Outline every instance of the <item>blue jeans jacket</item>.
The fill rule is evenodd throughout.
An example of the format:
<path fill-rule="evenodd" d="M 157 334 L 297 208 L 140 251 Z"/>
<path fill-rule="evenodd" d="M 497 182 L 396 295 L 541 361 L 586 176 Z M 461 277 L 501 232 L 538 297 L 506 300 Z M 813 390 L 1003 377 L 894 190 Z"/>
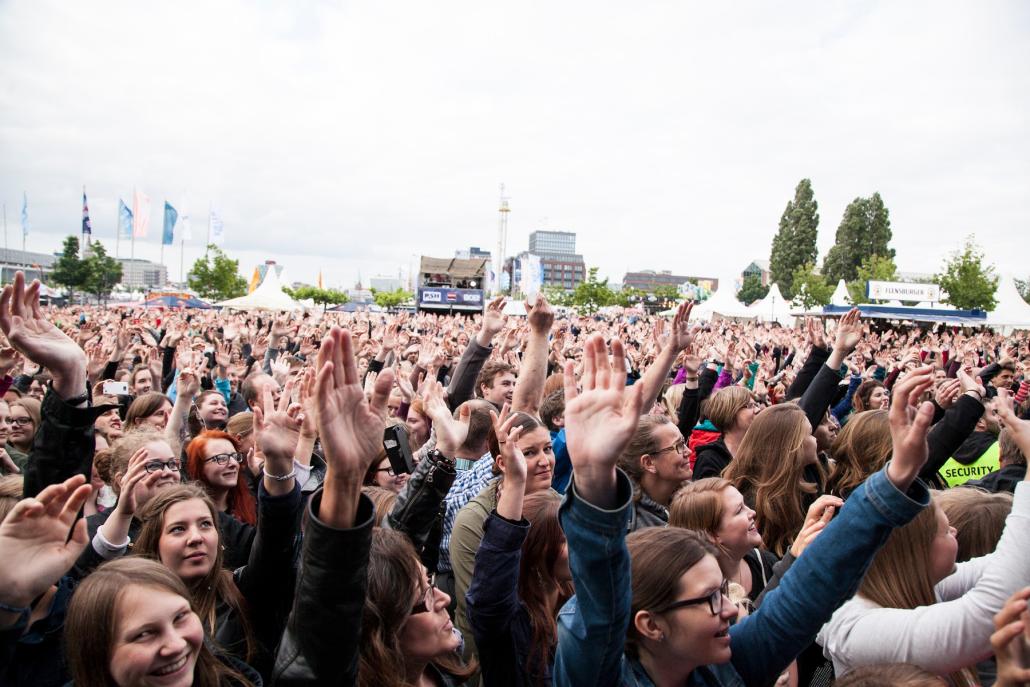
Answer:
<path fill-rule="evenodd" d="M 914 483 L 906 496 L 888 480 L 885 469 L 874 474 L 852 494 L 841 511 L 789 570 L 778 587 L 768 592 L 760 609 L 730 628 L 732 656 L 729 664 L 705 666 L 693 672 L 687 684 L 725 687 L 740 685 L 771 685 L 792 660 L 809 644 L 837 607 L 854 594 L 873 557 L 894 528 L 905 525 L 929 503 L 929 492 L 921 482 Z M 624 536 L 633 494 L 627 476 L 618 473 L 618 510 L 601 510 L 577 497 L 574 483 L 568 491 L 559 514 L 568 543 L 570 565 L 577 593 L 561 610 L 558 620 L 559 641 L 553 676 L 555 685 L 627 685 L 637 687 L 654 687 L 639 663 L 623 653 L 631 606 L 630 561 Z"/>

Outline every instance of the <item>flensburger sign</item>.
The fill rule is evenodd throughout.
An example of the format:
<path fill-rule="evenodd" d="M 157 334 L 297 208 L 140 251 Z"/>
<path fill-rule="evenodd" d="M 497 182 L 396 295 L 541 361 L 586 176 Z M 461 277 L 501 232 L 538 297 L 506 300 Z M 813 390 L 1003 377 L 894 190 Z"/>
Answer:
<path fill-rule="evenodd" d="M 935 302 L 941 301 L 941 288 L 935 284 L 888 282 L 883 281 L 867 281 L 867 298 L 875 300 L 930 301 Z"/>

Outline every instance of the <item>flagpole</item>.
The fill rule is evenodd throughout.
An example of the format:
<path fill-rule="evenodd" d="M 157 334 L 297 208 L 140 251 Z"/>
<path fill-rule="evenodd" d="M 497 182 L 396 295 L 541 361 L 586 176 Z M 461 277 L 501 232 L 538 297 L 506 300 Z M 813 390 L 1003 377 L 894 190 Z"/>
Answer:
<path fill-rule="evenodd" d="M 134 186 L 133 199 L 133 224 L 131 233 L 130 248 L 130 260 L 134 260 L 135 225 L 138 220 L 136 215 L 139 213 L 140 209 L 137 202 L 137 192 Z"/>
<path fill-rule="evenodd" d="M 180 241 L 180 281 L 185 284 L 184 267 L 184 237 Z"/>
<path fill-rule="evenodd" d="M 122 202 L 119 197 L 119 203 L 116 209 L 116 261 L 120 256 L 120 245 L 121 223 L 121 208 Z"/>

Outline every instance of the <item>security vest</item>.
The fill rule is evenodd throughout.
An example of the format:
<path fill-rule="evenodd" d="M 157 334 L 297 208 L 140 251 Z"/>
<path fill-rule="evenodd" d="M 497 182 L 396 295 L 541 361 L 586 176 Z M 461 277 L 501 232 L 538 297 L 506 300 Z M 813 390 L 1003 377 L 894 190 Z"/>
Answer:
<path fill-rule="evenodd" d="M 949 487 L 955 487 L 973 479 L 979 479 L 990 473 L 1000 469 L 1000 455 L 999 444 L 995 440 L 974 463 L 966 465 L 951 457 L 939 470 L 939 474 Z"/>

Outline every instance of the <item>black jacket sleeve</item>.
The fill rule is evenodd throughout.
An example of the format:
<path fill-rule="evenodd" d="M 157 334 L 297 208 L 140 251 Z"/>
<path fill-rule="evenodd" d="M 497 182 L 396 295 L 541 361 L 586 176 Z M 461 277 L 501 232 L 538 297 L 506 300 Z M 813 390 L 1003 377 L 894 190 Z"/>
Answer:
<path fill-rule="evenodd" d="M 984 405 L 976 399 L 966 394 L 962 394 L 952 407 L 946 411 L 943 418 L 931 428 L 927 438 L 929 449 L 928 459 L 920 473 L 920 477 L 925 480 L 933 480 L 941 467 L 955 452 L 974 430 L 977 422 L 984 413 Z"/>
<path fill-rule="evenodd" d="M 840 372 L 823 364 L 814 378 L 799 400 L 799 405 L 810 421 L 813 432 L 819 426 L 831 404 L 841 379 Z"/>
<path fill-rule="evenodd" d="M 453 410 L 475 395 L 475 383 L 483 366 L 490 356 L 493 348 L 480 346 L 475 337 L 472 337 L 455 368 L 448 389 L 448 405 Z"/>
<path fill-rule="evenodd" d="M 300 572 L 292 609 L 278 649 L 272 683 L 281 686 L 320 685 L 356 685 L 357 680 L 362 614 L 367 588 L 367 574 L 374 519 L 373 504 L 367 496 L 360 496 L 355 527 L 344 530 L 331 528 L 317 518 L 322 493 L 321 489 L 311 497 Z"/>
<path fill-rule="evenodd" d="M 176 349 L 173 347 L 162 347 L 162 371 L 161 376 L 162 392 L 166 391 L 171 385 L 174 380 L 175 374 L 175 357 Z"/>
<path fill-rule="evenodd" d="M 385 526 L 403 533 L 411 540 L 424 565 L 430 570 L 436 570 L 439 556 L 439 542 L 445 510 L 444 501 L 456 477 L 454 462 L 435 458 L 432 453 L 419 463 L 401 492 L 386 519 Z"/>
<path fill-rule="evenodd" d="M 814 379 L 821 367 L 823 367 L 830 354 L 830 349 L 821 347 L 813 346 L 809 355 L 795 379 L 787 391 L 786 400 L 790 400 L 801 397 L 805 392 Z"/>
<path fill-rule="evenodd" d="M 698 406 L 711 395 L 718 379 L 718 374 L 717 370 L 706 367 L 699 372 L 698 402 Z"/>
<path fill-rule="evenodd" d="M 699 389 L 693 389 L 687 388 L 684 391 L 678 411 L 678 427 L 683 437 L 689 439 L 691 433 L 699 418 L 700 410 Z"/>
<path fill-rule="evenodd" d="M 40 426 L 35 434 L 25 467 L 23 493 L 25 497 L 33 497 L 48 486 L 62 482 L 76 474 L 83 474 L 89 483 L 92 470 L 92 462 L 95 449 L 94 426 L 95 419 L 105 411 L 118 407 L 114 405 L 78 408 L 69 405 L 49 388 L 41 406 L 41 419 Z"/>

